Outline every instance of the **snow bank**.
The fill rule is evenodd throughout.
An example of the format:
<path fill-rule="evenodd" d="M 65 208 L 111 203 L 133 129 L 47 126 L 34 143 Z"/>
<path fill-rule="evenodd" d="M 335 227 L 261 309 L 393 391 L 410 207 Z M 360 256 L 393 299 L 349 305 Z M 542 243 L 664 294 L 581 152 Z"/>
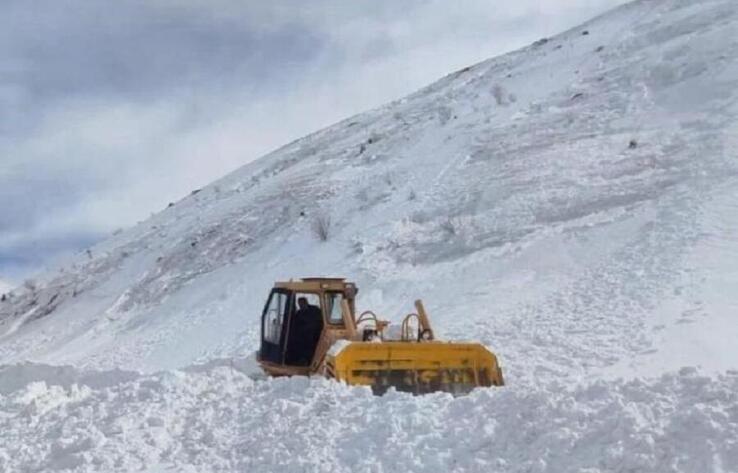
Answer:
<path fill-rule="evenodd" d="M 653 380 L 599 381 L 574 387 L 552 383 L 543 386 L 478 390 L 465 397 L 437 394 L 416 398 L 398 392 L 375 398 L 368 389 L 349 387 L 321 379 L 296 378 L 255 381 L 230 365 L 128 378 L 112 372 L 87 373 L 82 384 L 56 384 L 49 367 L 28 365 L 9 368 L 36 382 L 0 393 L 0 471 L 14 472 L 63 470 L 68 472 L 159 471 L 198 472 L 291 471 L 356 472 L 452 472 L 456 471 L 503 472 L 683 472 L 738 471 L 738 372 L 708 378 L 689 368 Z"/>
<path fill-rule="evenodd" d="M 135 372 L 120 370 L 101 371 L 97 372 L 81 371 L 69 366 L 56 366 L 28 363 L 14 365 L 0 366 L 0 394 L 8 394 L 35 382 L 43 382 L 68 389 L 75 384 L 86 385 L 95 388 L 101 388 L 120 383 L 120 382 L 137 378 L 139 375 Z"/>

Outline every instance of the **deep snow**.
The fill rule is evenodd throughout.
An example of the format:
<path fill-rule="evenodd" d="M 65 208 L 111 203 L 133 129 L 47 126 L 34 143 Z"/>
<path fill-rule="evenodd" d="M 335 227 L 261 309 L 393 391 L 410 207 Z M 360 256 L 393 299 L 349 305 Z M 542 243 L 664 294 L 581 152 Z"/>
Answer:
<path fill-rule="evenodd" d="M 69 368 L 55 374 L 51 367 L 27 365 L 7 368 L 0 378 L 11 387 L 0 384 L 0 434 L 6 442 L 0 446 L 0 471 L 33 471 L 256 472 L 551 472 L 647 472 L 651 473 L 733 471 L 738 463 L 738 371 L 710 379 L 688 368 L 650 381 L 596 381 L 583 387 L 551 382 L 525 389 L 478 390 L 465 397 L 437 394 L 418 397 L 394 392 L 378 398 L 367 388 L 349 388 L 323 379 L 281 379 L 257 382 L 230 366 L 212 366 L 202 370 L 176 371 L 144 376 L 117 373 L 79 373 Z M 17 390 L 21 380 L 30 383 Z"/>
<path fill-rule="evenodd" d="M 738 237 L 738 4 L 731 0 L 636 1 L 554 38 L 456 72 L 402 100 L 352 118 L 290 144 L 207 187 L 20 288 L 0 308 L 0 363 L 8 365 L 30 361 L 49 365 L 70 364 L 76 388 L 42 366 L 10 365 L 0 376 L 0 384 L 18 375 L 0 402 L 0 420 L 10 429 L 0 444 L 0 459 L 20 471 L 66 465 L 73 471 L 128 471 L 141 465 L 153 471 L 321 470 L 363 468 L 367 471 L 429 470 L 540 471 L 737 471 L 735 371 L 738 366 Z M 315 380 L 254 381 L 227 367 L 144 375 L 128 372 L 183 369 L 195 362 L 246 357 L 257 347 L 258 314 L 273 280 L 308 275 L 346 275 L 360 285 L 359 304 L 396 320 L 422 296 L 440 336 L 483 341 L 499 354 L 508 384 L 504 389 L 478 391 L 468 398 L 391 396 L 375 400 L 365 391 Z M 310 227 L 320 214 L 331 218 L 329 242 L 318 241 Z M 308 433 L 322 432 L 329 441 L 323 445 Z"/>

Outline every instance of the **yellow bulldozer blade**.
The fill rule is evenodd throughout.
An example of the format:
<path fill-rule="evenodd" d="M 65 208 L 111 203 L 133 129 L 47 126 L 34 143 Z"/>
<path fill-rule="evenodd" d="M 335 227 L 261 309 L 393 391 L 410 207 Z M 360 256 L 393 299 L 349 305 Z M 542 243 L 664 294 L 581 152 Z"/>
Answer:
<path fill-rule="evenodd" d="M 400 391 L 421 394 L 439 391 L 461 394 L 467 393 L 476 387 L 502 386 L 504 383 L 496 356 L 479 343 L 430 342 L 406 342 L 399 341 L 378 343 L 368 342 L 339 342 L 339 346 L 330 350 L 326 356 L 325 370 L 328 377 L 343 381 L 351 385 L 370 385 L 375 394 L 384 394 L 391 386 Z"/>

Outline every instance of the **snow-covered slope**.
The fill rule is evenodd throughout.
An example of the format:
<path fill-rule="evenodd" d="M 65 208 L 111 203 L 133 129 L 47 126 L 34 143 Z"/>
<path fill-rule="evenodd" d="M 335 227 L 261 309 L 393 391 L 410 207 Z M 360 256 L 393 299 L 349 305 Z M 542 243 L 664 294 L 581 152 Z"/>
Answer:
<path fill-rule="evenodd" d="M 177 203 L 15 291 L 0 310 L 0 370 L 0 469 L 11 471 L 271 471 L 738 472 L 736 372 L 738 365 L 738 236 L 738 3 L 732 0 L 636 1 L 564 34 L 452 74 L 405 99 L 352 118 L 290 144 Z M 396 319 L 422 296 L 443 337 L 482 340 L 499 354 L 509 386 L 456 399 L 441 394 L 418 398 L 396 393 L 376 399 L 366 391 L 317 380 L 254 380 L 242 374 L 241 359 L 257 347 L 258 314 L 273 280 L 309 275 L 345 275 L 359 282 L 360 305 Z M 319 217 L 331 220 L 328 242 L 319 241 L 310 228 Z M 222 358 L 206 366 L 192 367 L 192 362 Z M 182 368 L 145 375 L 124 370 L 153 371 Z"/>
<path fill-rule="evenodd" d="M 562 35 L 457 72 L 400 101 L 350 119 L 288 145 L 204 189 L 87 252 L 57 272 L 47 273 L 0 306 L 0 360 L 64 363 L 106 369 L 116 367 L 150 370 L 183 366 L 197 360 L 250 352 L 256 346 L 257 317 L 273 280 L 310 275 L 344 275 L 356 280 L 362 289 L 360 304 L 395 318 L 409 309 L 413 297 L 424 297 L 442 336 L 479 339 L 499 351 L 512 384 L 526 378 L 580 376 L 653 367 L 655 372 L 691 363 L 721 370 L 738 364 L 738 352 L 731 347 L 736 335 L 735 257 L 738 241 L 733 233 L 738 203 L 738 5 L 730 0 L 684 1 L 637 1 Z M 318 215 L 331 217 L 330 241 L 320 242 L 310 229 Z"/>

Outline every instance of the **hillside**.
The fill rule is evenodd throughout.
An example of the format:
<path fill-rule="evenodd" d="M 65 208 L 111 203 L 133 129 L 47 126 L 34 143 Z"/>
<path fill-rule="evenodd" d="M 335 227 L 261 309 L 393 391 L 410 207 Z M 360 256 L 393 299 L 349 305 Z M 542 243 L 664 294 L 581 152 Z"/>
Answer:
<path fill-rule="evenodd" d="M 616 366 L 626 371 L 637 365 L 704 364 L 722 369 L 736 361 L 735 353 L 725 359 L 680 357 L 658 353 L 677 337 L 694 337 L 695 348 L 706 341 L 692 327 L 704 329 L 713 348 L 737 332 L 725 319 L 738 298 L 719 288 L 735 281 L 735 238 L 728 233 L 738 200 L 736 182 L 736 7 L 732 1 L 636 2 L 559 36 L 457 72 L 400 101 L 350 119 L 288 145 L 204 189 L 83 254 L 56 272 L 44 274 L 0 306 L 0 360 L 68 363 L 84 367 L 150 370 L 179 367 L 198 360 L 249 353 L 256 345 L 257 318 L 272 280 L 310 275 L 345 275 L 360 283 L 362 304 L 394 318 L 408 309 L 413 297 L 423 297 L 444 337 L 477 338 L 499 350 L 514 379 L 545 374 L 578 376 Z M 319 241 L 310 229 L 318 215 L 331 218 L 329 242 Z"/>

